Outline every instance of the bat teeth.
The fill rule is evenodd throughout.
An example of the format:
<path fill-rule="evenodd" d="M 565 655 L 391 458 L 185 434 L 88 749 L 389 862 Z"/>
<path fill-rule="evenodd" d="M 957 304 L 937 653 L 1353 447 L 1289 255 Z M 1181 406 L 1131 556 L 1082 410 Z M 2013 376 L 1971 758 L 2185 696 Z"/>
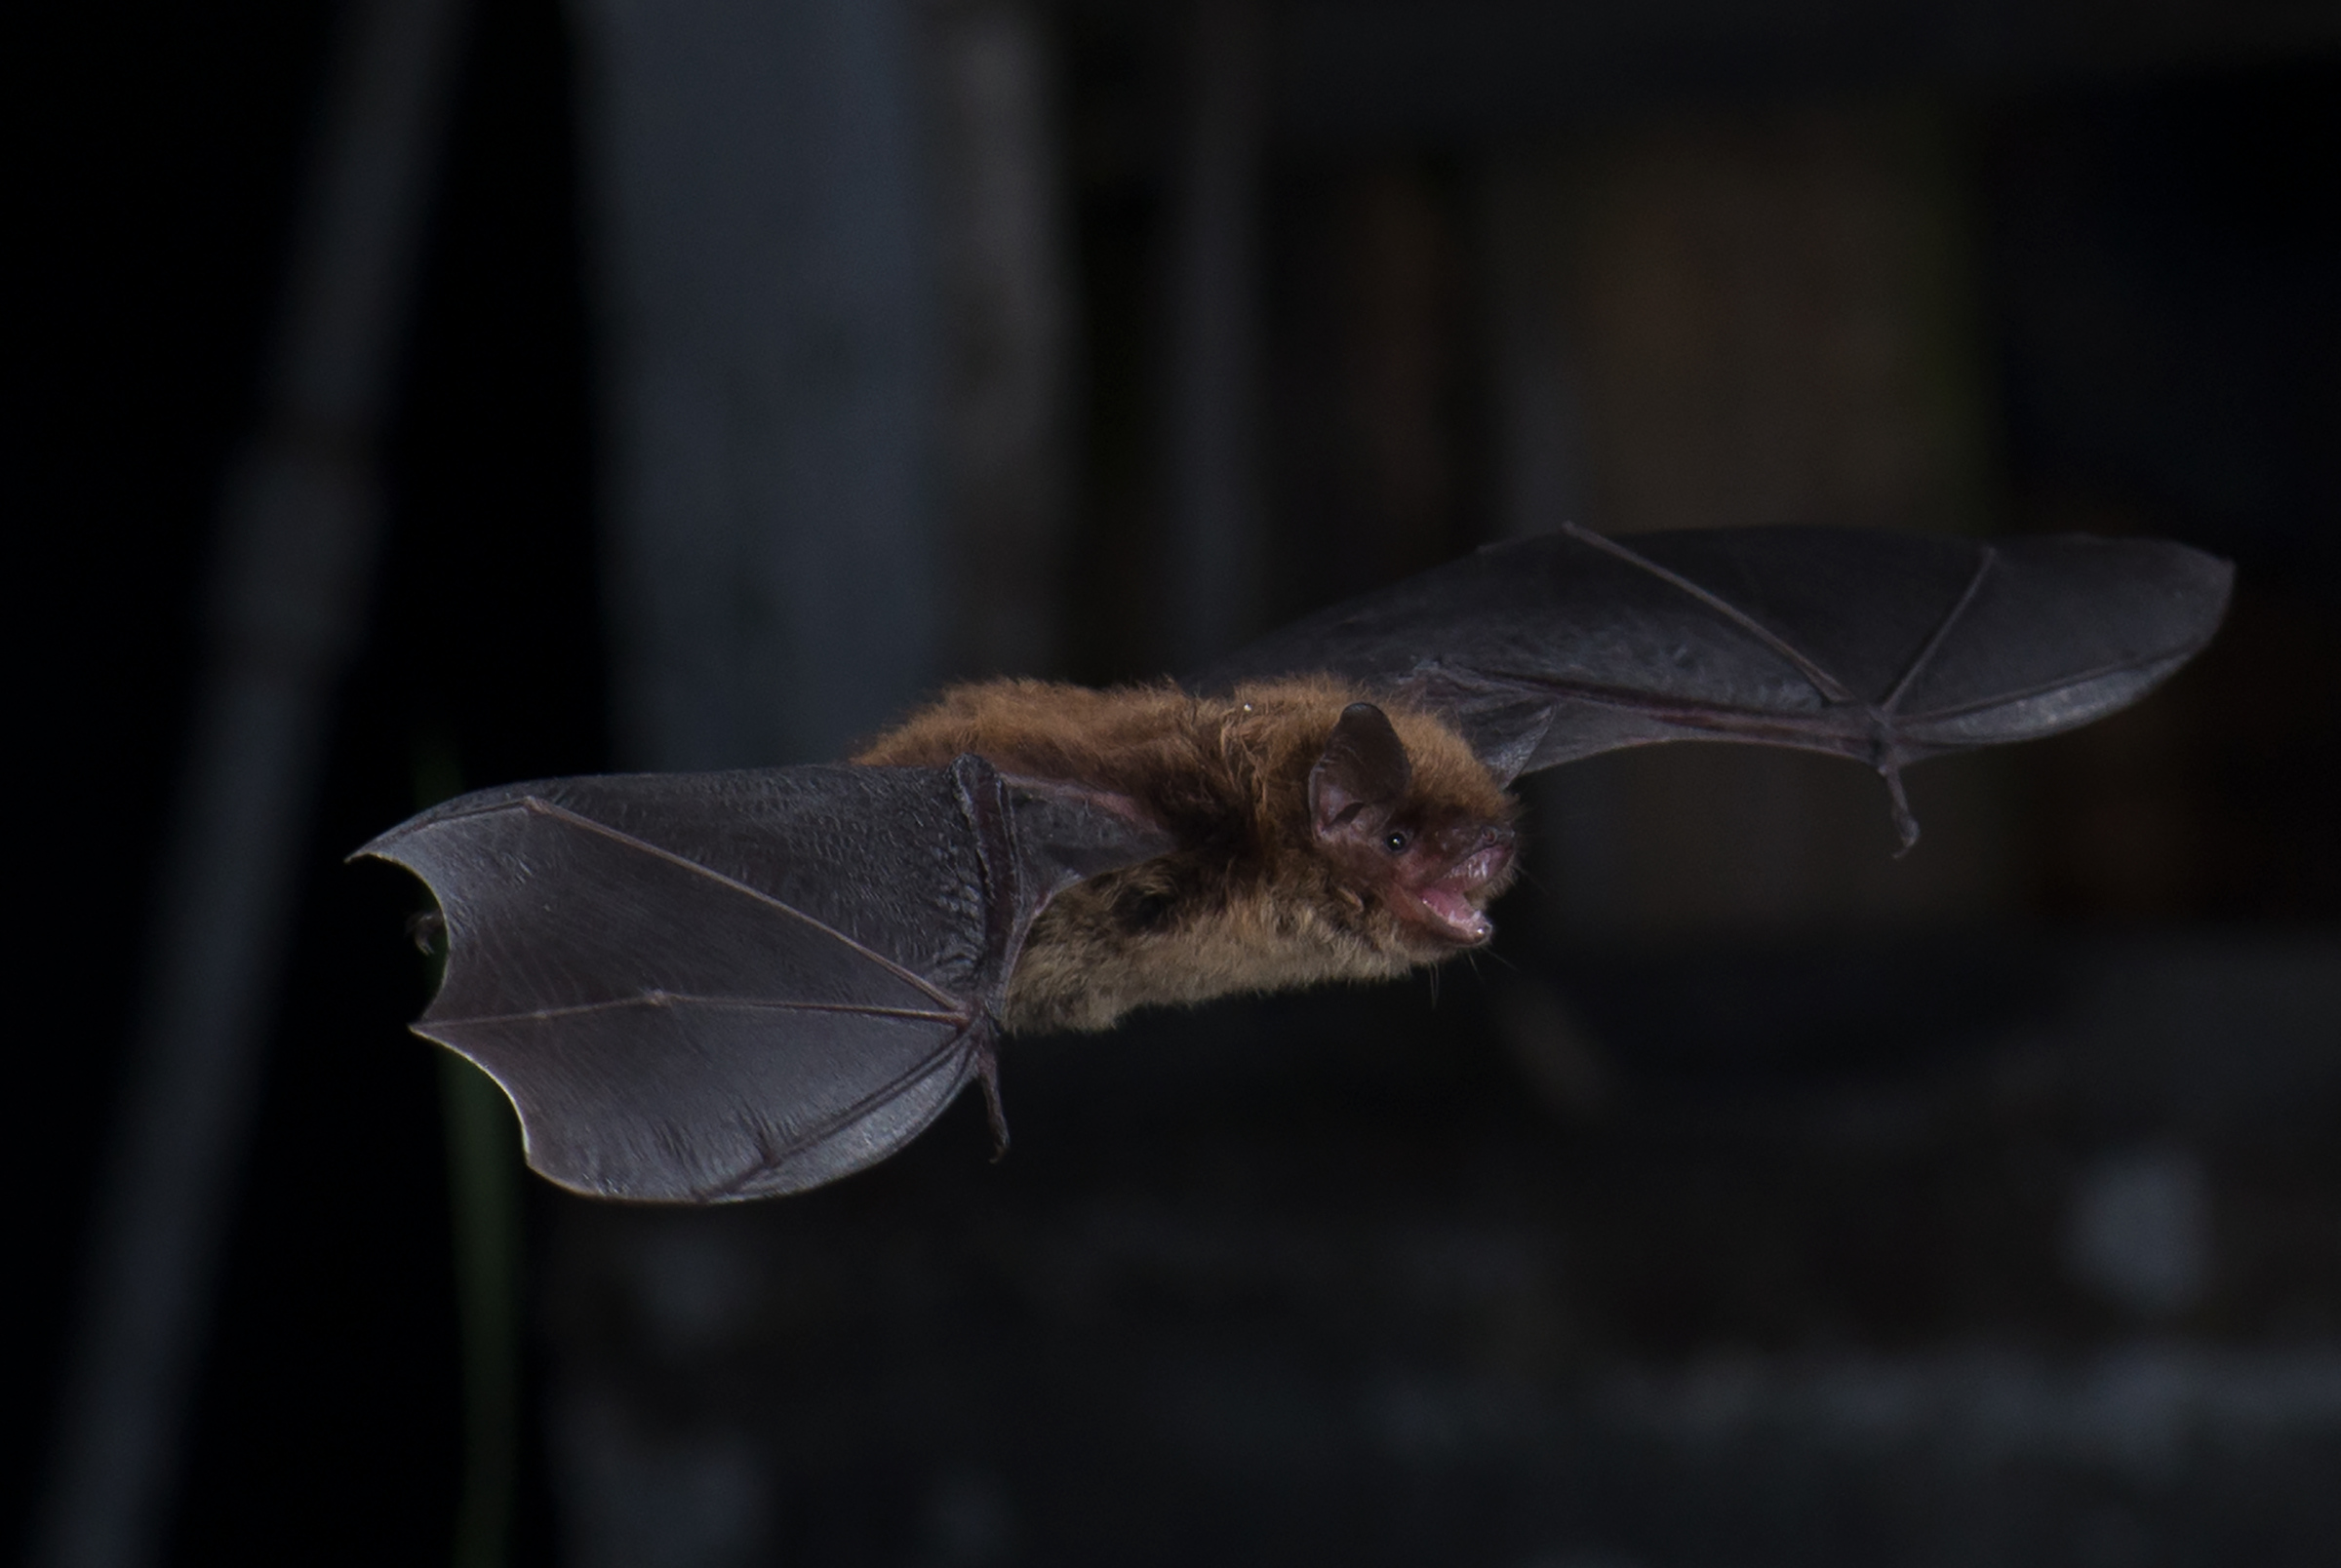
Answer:
<path fill-rule="evenodd" d="M 1492 934 L 1492 924 L 1484 912 L 1471 904 L 1466 895 L 1449 887 L 1434 884 L 1417 894 L 1419 903 L 1440 928 L 1453 939 L 1468 944 L 1483 942 Z"/>

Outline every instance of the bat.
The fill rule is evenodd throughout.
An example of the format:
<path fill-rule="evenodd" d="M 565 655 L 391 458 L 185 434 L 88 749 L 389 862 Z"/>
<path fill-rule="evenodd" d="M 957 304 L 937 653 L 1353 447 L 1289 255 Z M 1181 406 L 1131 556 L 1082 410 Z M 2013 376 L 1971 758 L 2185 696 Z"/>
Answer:
<path fill-rule="evenodd" d="M 408 867 L 433 891 L 448 949 L 443 983 L 415 1030 L 479 1064 L 515 1102 L 531 1166 L 559 1185 L 600 1197 L 705 1203 L 803 1191 L 876 1162 L 917 1135 L 972 1081 L 981 1087 L 1003 1151 L 998 1042 L 1017 1031 L 1107 1029 L 1132 1008 L 1398 974 L 1488 942 L 1487 906 L 1514 875 L 1517 777 L 1611 749 L 1683 739 L 1754 743 L 1844 755 L 1881 772 L 1905 850 L 1917 840 L 1901 769 L 1930 755 L 2057 733 L 2134 703 L 2206 645 L 2226 611 L 2233 568 L 2179 543 L 2061 536 L 1981 542 L 1815 527 L 1691 530 L 1615 541 L 1575 528 L 1499 545 L 1294 623 L 1185 681 L 1106 690 L 1020 679 L 958 686 L 839 765 L 572 778 L 486 789 L 421 813 L 357 851 Z"/>

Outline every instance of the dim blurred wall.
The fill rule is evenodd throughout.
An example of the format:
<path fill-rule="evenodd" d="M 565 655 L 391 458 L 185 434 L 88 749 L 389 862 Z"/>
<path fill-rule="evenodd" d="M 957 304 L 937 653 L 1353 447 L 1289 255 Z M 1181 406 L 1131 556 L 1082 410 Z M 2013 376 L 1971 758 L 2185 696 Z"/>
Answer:
<path fill-rule="evenodd" d="M 1956 120 L 1927 104 L 1850 101 L 1764 110 L 1682 112 L 1589 134 L 1555 162 L 1567 213 L 1554 279 L 1580 356 L 1593 465 L 1592 522 L 1619 531 L 1802 521 L 1971 531 L 1989 523 L 1974 288 Z"/>
<path fill-rule="evenodd" d="M 1404 153 L 1384 158 L 1305 163 L 1281 171 L 1268 199 L 1268 442 L 1274 453 L 1273 527 L 1265 531 L 1275 619 L 1290 618 L 1439 565 L 1479 543 L 1478 445 L 1471 438 L 1476 366 L 1469 330 L 1472 258 L 1456 190 L 1434 159 Z"/>

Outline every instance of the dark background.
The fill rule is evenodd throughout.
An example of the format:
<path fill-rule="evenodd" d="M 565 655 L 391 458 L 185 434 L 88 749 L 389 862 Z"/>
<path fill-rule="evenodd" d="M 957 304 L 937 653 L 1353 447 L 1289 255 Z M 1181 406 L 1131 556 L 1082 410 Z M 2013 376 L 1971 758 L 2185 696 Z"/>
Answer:
<path fill-rule="evenodd" d="M 1664 881 L 1607 924 L 1532 886 L 1510 901 L 1495 960 L 1374 994 L 1278 1000 L 1010 1052 L 1016 1154 L 995 1169 L 970 1105 L 891 1164 L 810 1198 L 674 1220 L 528 1191 L 528 1400 L 513 1561 L 617 1561 L 627 1473 L 671 1562 L 1342 1561 L 1598 1564 L 2328 1561 L 2341 1539 L 2341 1048 L 2334 1044 L 2341 791 L 2341 65 L 2327 24 L 2124 41 L 2096 14 L 2004 48 L 1988 18 L 1932 44 L 1804 15 L 1732 41 L 1609 40 L 1634 68 L 1536 79 L 1520 59 L 1582 58 L 1585 39 L 1530 9 L 1279 11 L 1262 219 L 1265 605 L 1283 614 L 1398 575 L 1504 531 L 1472 172 L 1493 144 L 1584 149 L 1649 125 L 1766 126 L 1805 111 L 1922 116 L 1960 222 L 1978 527 L 2165 533 L 2235 558 L 2241 587 L 2221 642 L 2141 710 L 1987 771 L 1991 834 L 1962 842 L 1960 763 L 1913 783 L 1935 856 L 2001 857 L 1983 888 L 1876 919 L 1857 894 L 1716 904 Z M 404 1030 L 427 986 L 398 928 L 418 895 L 394 873 L 338 857 L 416 804 L 417 759 L 441 747 L 473 784 L 610 766 L 587 299 L 570 35 L 554 4 L 483 0 L 466 60 L 387 464 L 394 519 L 359 658 L 339 689 L 294 948 L 198 1396 L 171 1555 L 181 1562 L 433 1561 L 447 1554 L 464 1456 L 439 1066 Z M 7 437 L 23 835 L 7 1186 L 16 1215 L 1 1474 L 12 1524 L 34 1505 L 82 1238 L 202 644 L 198 598 L 226 457 L 251 424 L 332 20 L 322 7 L 233 5 L 22 15 L 10 23 L 17 184 Z M 1161 260 L 1182 68 L 1172 13 L 1086 3 L 1048 11 L 1076 300 L 1079 419 L 1060 674 L 1108 682 L 1163 667 L 1145 583 L 1160 505 Z M 2162 1299 L 2106 1287 L 2076 1253 L 2088 1193 L 2180 1193 L 2210 1255 Z M 1607 760 L 1539 811 L 1590 813 Z M 1761 883 L 1729 863 L 1664 875 Z"/>

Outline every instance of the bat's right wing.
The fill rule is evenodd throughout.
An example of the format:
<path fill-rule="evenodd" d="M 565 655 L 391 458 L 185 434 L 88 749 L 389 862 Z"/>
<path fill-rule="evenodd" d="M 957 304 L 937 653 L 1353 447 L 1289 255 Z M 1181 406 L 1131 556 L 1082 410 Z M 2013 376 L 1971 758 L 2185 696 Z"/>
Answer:
<path fill-rule="evenodd" d="M 929 1124 L 972 1078 L 991 1089 L 996 1014 L 1030 922 L 1052 894 L 1079 878 L 1162 852 L 1165 836 L 1070 791 L 1021 789 L 973 756 L 942 768 L 804 767 L 724 773 L 582 777 L 505 787 L 465 796 L 403 823 L 358 851 L 405 865 L 430 884 L 445 921 L 449 959 L 441 990 L 415 1028 L 486 1069 L 517 1105 L 532 1167 L 567 1188 L 605 1197 L 707 1202 L 805 1190 L 883 1158 Z"/>
<path fill-rule="evenodd" d="M 1580 529 L 1498 545 L 1285 627 L 1208 671 L 1196 685 L 1218 691 L 1244 680 L 1324 671 L 1448 712 L 1503 779 L 1620 747 L 1686 738 L 1752 742 L 1845 755 L 1874 765 L 1887 778 L 1907 843 L 1917 833 L 1900 799 L 1899 767 L 1941 752 L 2041 736 L 2087 723 L 2137 700 L 2209 642 L 2225 611 L 2233 574 L 2229 564 L 2170 541 L 2058 536 L 1978 541 L 1844 529 L 1783 527 L 1677 531 L 1613 541 Z"/>

